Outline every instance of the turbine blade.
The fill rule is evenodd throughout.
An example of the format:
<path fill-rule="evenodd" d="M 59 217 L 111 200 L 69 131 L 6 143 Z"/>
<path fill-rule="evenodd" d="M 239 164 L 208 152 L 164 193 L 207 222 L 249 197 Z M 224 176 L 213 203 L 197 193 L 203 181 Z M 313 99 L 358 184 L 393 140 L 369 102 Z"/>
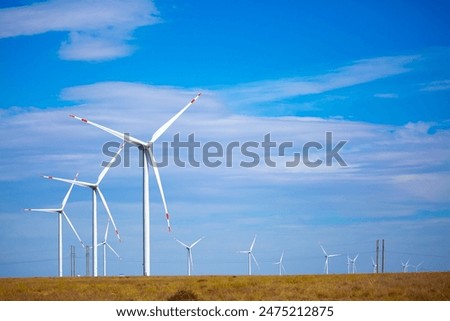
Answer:
<path fill-rule="evenodd" d="M 286 270 L 285 269 L 283 264 L 281 264 L 281 267 L 285 274 L 287 274 Z"/>
<path fill-rule="evenodd" d="M 111 134 L 119 138 L 125 142 L 128 142 L 135 145 L 140 145 L 144 146 L 148 145 L 144 142 L 127 134 L 122 133 L 96 123 L 88 120 L 84 118 L 81 118 L 77 116 L 73 115 L 68 115 L 73 118 L 81 121 L 87 124 L 91 125 Z"/>
<path fill-rule="evenodd" d="M 328 256 L 323 246 L 321 246 L 323 245 L 319 243 L 320 246 L 325 256 Z"/>
<path fill-rule="evenodd" d="M 175 240 L 183 246 L 187 248 L 188 250 L 189 248 L 190 247 L 179 240 L 175 238 Z"/>
<path fill-rule="evenodd" d="M 191 244 L 190 248 L 194 247 L 195 245 L 201 241 L 204 237 L 202 237 L 196 241 L 192 244 Z"/>
<path fill-rule="evenodd" d="M 63 200 L 62 204 L 61 209 L 65 209 L 64 208 L 67 202 L 73 188 L 74 184 L 72 184 L 69 189 Z M 78 176 L 78 173 L 77 173 L 74 180 L 77 180 Z"/>
<path fill-rule="evenodd" d="M 96 185 L 99 185 L 105 176 L 108 171 L 111 167 L 116 161 L 117 158 L 122 150 L 124 146 L 123 142 L 114 156 L 110 161 L 104 168 L 100 174 L 99 173 L 98 179 Z"/>
<path fill-rule="evenodd" d="M 151 149 L 145 149 L 145 153 L 147 154 L 147 157 L 150 162 L 151 167 L 153 168 L 157 183 L 159 189 L 163 204 L 165 212 L 166 219 L 169 233 L 171 230 L 170 221 L 170 217 L 167 206 L 164 191 L 162 185 L 158 168 L 152 152 Z"/>
<path fill-rule="evenodd" d="M 62 213 L 70 227 L 71 227 L 74 233 L 78 239 L 84 249 L 85 246 L 83 242 L 77 232 L 72 223 L 67 215 L 64 211 L 60 212 Z"/>
<path fill-rule="evenodd" d="M 23 210 L 28 211 L 33 211 L 40 212 L 55 213 L 59 213 L 60 209 L 35 209 L 27 208 Z"/>
<path fill-rule="evenodd" d="M 149 142 L 150 143 L 154 143 L 171 125 L 192 105 L 201 95 L 201 93 L 200 93 L 194 98 L 183 108 L 175 115 L 159 128 L 153 135 Z"/>
<path fill-rule="evenodd" d="M 106 242 L 107 243 L 105 243 L 114 254 L 120 259 L 121 259 L 120 255 L 114 250 L 110 244 Z"/>
<path fill-rule="evenodd" d="M 120 235 L 118 230 L 111 213 L 106 201 L 100 189 L 101 188 L 97 188 L 96 191 L 98 195 L 99 195 L 102 202 L 112 224 L 116 235 L 119 240 L 120 242 L 121 240 Z"/>
<path fill-rule="evenodd" d="M 258 268 L 258 270 L 259 268 L 260 270 L 259 265 L 255 257 L 251 251 L 250 254 L 252 258 L 256 264 Z"/>
<path fill-rule="evenodd" d="M 253 248 L 256 240 L 256 234 L 251 245 L 250 250 L 251 252 Z"/>
<path fill-rule="evenodd" d="M 91 188 L 95 186 L 95 184 L 82 181 L 68 179 L 60 178 L 52 176 L 41 176 L 44 178 L 67 183 L 72 184 L 83 187 L 87 187 Z"/>
<path fill-rule="evenodd" d="M 108 217 L 108 219 L 105 231 L 104 241 L 106 244 L 108 235 L 110 220 Z"/>

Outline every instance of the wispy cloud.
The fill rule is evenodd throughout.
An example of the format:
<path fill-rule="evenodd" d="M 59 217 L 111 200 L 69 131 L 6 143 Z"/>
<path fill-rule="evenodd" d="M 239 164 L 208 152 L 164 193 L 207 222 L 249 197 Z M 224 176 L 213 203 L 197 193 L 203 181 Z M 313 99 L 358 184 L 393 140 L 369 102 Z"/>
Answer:
<path fill-rule="evenodd" d="M 380 79 L 401 74 L 410 71 L 408 65 L 416 60 L 420 57 L 416 55 L 402 56 L 380 57 L 376 58 L 359 60 L 348 66 L 339 68 L 317 76 L 285 79 L 248 83 L 233 87 L 224 91 L 230 101 L 236 104 L 248 104 L 277 101 L 298 96 L 317 94 L 337 89 L 353 86 L 370 82 Z"/>
<path fill-rule="evenodd" d="M 7 8 L 0 10 L 0 38 L 23 36 L 30 36 L 55 31 L 69 32 L 69 39 L 62 43 L 59 53 L 62 59 L 75 60 L 107 60 L 130 55 L 133 51 L 133 47 L 127 43 L 132 37 L 132 33 L 136 28 L 157 23 L 160 21 L 156 7 L 151 0 L 134 0 L 130 1 L 112 0 L 82 0 L 78 1 L 62 0 L 55 0 L 44 2 L 39 2 L 26 6 Z"/>
<path fill-rule="evenodd" d="M 375 94 L 374 97 L 378 98 L 391 99 L 399 98 L 399 95 L 394 93 L 377 93 L 379 94 Z"/>
<path fill-rule="evenodd" d="M 449 90 L 450 88 L 450 79 L 445 79 L 447 80 L 443 80 L 435 81 L 431 82 L 422 88 L 422 91 L 440 91 Z"/>

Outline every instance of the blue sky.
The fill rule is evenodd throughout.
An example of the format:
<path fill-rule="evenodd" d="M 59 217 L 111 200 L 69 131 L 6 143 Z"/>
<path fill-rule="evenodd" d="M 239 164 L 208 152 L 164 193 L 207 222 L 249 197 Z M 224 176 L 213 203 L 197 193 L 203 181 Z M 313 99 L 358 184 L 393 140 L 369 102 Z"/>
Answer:
<path fill-rule="evenodd" d="M 284 250 L 284 266 L 289 274 L 322 273 L 324 261 L 319 242 L 331 253 L 343 254 L 330 262 L 331 273 L 347 273 L 346 256 L 360 254 L 357 263 L 358 272 L 371 272 L 376 239 L 386 239 L 386 271 L 400 272 L 402 260 L 428 271 L 448 271 L 450 264 L 450 22 L 448 1 L 291 1 L 143 1 L 97 1 L 3 1 L 0 5 L 0 129 L 2 135 L 0 167 L 0 276 L 54 276 L 57 272 L 57 218 L 49 214 L 23 212 L 24 208 L 58 207 L 68 187 L 63 183 L 44 180 L 41 174 L 70 178 L 79 172 L 79 180 L 94 181 L 102 169 L 100 164 L 110 158 L 102 153 L 102 145 L 118 139 L 68 117 L 72 113 L 148 141 L 154 131 L 201 91 L 203 95 L 155 144 L 156 158 L 160 160 L 163 142 L 171 143 L 177 133 L 184 142 L 191 133 L 202 146 L 195 151 L 195 160 L 201 160 L 205 143 L 218 142 L 225 148 L 231 143 L 257 142 L 259 147 L 251 150 L 262 158 L 256 168 L 241 167 L 240 163 L 252 160 L 235 148 L 230 167 L 223 158 L 219 167 L 175 166 L 171 150 L 169 165 L 160 169 L 174 232 L 166 232 L 163 206 L 152 174 L 151 179 L 151 274 L 156 275 L 181 275 L 186 273 L 186 252 L 173 238 L 189 243 L 206 236 L 193 250 L 195 274 L 246 274 L 246 256 L 236 252 L 248 249 L 256 233 L 254 253 L 260 264 L 259 274 L 277 274 L 276 263 Z M 123 259 L 108 255 L 108 274 L 142 275 L 141 173 L 135 148 L 130 148 L 130 167 L 120 166 L 110 169 L 101 186 L 123 238 L 121 244 L 110 234 L 110 242 Z M 84 242 L 90 244 L 91 194 L 83 188 L 74 188 L 66 210 Z M 285 166 L 310 141 L 325 147 L 311 149 L 310 159 L 325 161 L 326 132 L 332 132 L 333 145 L 346 141 L 339 153 L 348 165 L 343 167 L 334 159 L 331 166 Z M 77 272 L 85 273 L 84 252 L 66 223 L 64 229 L 64 275 L 70 274 L 70 245 L 77 245 Z M 270 156 L 277 164 L 273 168 L 264 163 L 261 144 L 268 132 L 278 148 L 283 142 L 293 143 L 282 156 L 275 147 Z M 99 239 L 103 236 L 107 213 L 99 206 Z"/>

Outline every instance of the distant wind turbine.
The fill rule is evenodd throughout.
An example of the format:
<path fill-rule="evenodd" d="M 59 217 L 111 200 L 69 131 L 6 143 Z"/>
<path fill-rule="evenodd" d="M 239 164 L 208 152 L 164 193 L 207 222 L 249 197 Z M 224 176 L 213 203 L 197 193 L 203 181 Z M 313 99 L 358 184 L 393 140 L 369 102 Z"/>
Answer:
<path fill-rule="evenodd" d="M 192 252 L 192 248 L 203 239 L 205 238 L 203 237 L 202 237 L 190 245 L 187 245 L 179 240 L 175 238 L 176 241 L 186 248 L 187 252 L 187 272 L 190 277 L 191 273 L 191 270 L 193 270 L 193 263 Z"/>
<path fill-rule="evenodd" d="M 408 272 L 408 267 L 410 266 L 409 263 L 410 260 L 408 259 L 406 263 L 403 263 L 403 261 L 401 262 L 402 266 L 403 272 Z"/>
<path fill-rule="evenodd" d="M 153 135 L 149 141 L 145 142 L 129 135 L 103 126 L 83 118 L 78 117 L 74 115 L 69 116 L 73 118 L 98 128 L 115 136 L 126 142 L 136 146 L 139 148 L 140 158 L 140 164 L 143 164 L 143 276 L 150 276 L 150 210 L 149 187 L 149 170 L 148 166 L 152 166 L 165 210 L 165 214 L 169 231 L 171 230 L 169 216 L 158 168 L 152 150 L 153 145 L 158 138 L 200 97 L 201 93 L 200 93 L 188 103 L 188 104 L 159 128 Z"/>
<path fill-rule="evenodd" d="M 322 244 L 319 243 L 320 246 L 325 256 L 325 260 L 324 271 L 325 274 L 328 274 L 329 270 L 329 258 L 333 257 L 340 256 L 340 254 L 327 254 L 327 253 L 323 247 Z"/>
<path fill-rule="evenodd" d="M 58 214 L 58 276 L 61 277 L 63 276 L 63 271 L 62 248 L 63 248 L 62 241 L 62 217 L 64 217 L 67 222 L 80 242 L 82 247 L 84 248 L 84 244 L 81 239 L 69 218 L 65 212 L 64 209 L 66 205 L 74 185 L 73 183 L 72 183 L 62 202 L 61 207 L 56 209 L 32 209 L 28 208 L 24 211 L 32 211 L 43 212 L 54 213 Z M 75 181 L 78 177 L 78 173 L 75 177 Z"/>
<path fill-rule="evenodd" d="M 373 257 L 371 257 L 373 270 L 373 273 L 376 273 L 377 271 L 377 265 L 374 260 Z"/>
<path fill-rule="evenodd" d="M 286 273 L 286 271 L 283 264 L 284 250 L 282 253 L 279 261 L 273 264 L 279 265 L 279 275 L 281 276 L 283 273 L 283 271 L 285 275 Z"/>
<path fill-rule="evenodd" d="M 248 255 L 248 275 L 252 275 L 251 263 L 253 259 L 259 270 L 259 266 L 257 261 L 252 251 L 256 240 L 256 234 L 255 236 L 249 250 L 245 251 L 240 251 L 237 253 L 243 253 Z"/>
<path fill-rule="evenodd" d="M 358 253 L 353 259 L 351 258 L 347 255 L 348 274 L 350 274 L 350 265 L 351 267 L 351 273 L 354 274 L 356 273 L 356 261 L 359 255 Z"/>
<path fill-rule="evenodd" d="M 415 267 L 415 271 L 418 272 L 419 267 L 424 263 L 423 261 L 421 262 L 417 265 L 413 267 Z"/>
<path fill-rule="evenodd" d="M 109 219 L 113 225 L 117 237 L 120 241 L 120 235 L 113 218 L 104 196 L 101 191 L 99 186 L 108 171 L 115 162 L 118 156 L 123 148 L 123 144 L 122 144 L 116 154 L 104 168 L 99 175 L 96 183 L 92 183 L 75 180 L 71 180 L 49 176 L 44 176 L 44 178 L 60 181 L 91 189 L 92 191 L 92 244 L 98 244 L 97 227 L 97 195 L 99 196 L 109 217 Z M 93 258 L 92 263 L 93 275 L 94 277 L 98 276 L 98 251 L 97 246 L 92 246 L 92 256 Z"/>
<path fill-rule="evenodd" d="M 108 217 L 108 221 L 107 223 L 104 237 L 104 241 L 98 244 L 98 246 L 103 246 L 103 276 L 106 276 L 107 274 L 107 268 L 106 270 L 107 264 L 106 260 L 107 254 L 107 246 L 121 261 L 121 257 L 119 255 L 107 241 L 108 237 L 109 225 L 111 221 Z"/>

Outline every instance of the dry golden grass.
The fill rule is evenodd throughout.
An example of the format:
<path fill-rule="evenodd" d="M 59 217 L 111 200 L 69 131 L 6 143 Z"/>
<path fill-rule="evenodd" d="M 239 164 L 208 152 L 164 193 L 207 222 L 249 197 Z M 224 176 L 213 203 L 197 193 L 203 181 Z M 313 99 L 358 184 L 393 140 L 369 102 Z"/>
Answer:
<path fill-rule="evenodd" d="M 37 301 L 41 300 L 52 301 L 155 301 L 178 300 L 227 301 L 307 301 L 364 300 L 379 301 L 394 300 L 423 301 L 427 300 L 442 301 L 450 300 L 450 272 L 436 273 L 363 274 L 347 275 L 309 275 L 287 276 L 232 276 L 148 277 L 48 278 L 8 278 L 0 279 L 0 301 Z"/>

